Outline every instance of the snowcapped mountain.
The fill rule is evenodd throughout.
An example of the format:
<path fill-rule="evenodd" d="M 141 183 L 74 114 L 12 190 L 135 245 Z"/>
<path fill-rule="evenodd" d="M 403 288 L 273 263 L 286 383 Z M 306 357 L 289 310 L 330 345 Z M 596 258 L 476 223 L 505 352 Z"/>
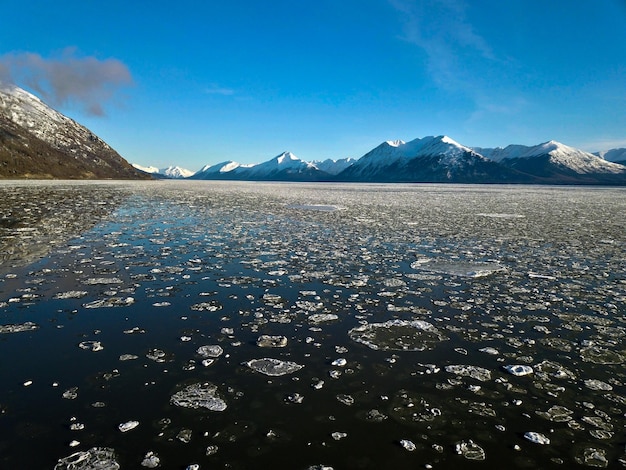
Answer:
<path fill-rule="evenodd" d="M 259 164 L 251 165 L 243 165 L 230 161 L 210 166 L 206 166 L 191 177 L 194 179 L 218 179 L 264 181 L 320 181 L 329 180 L 331 175 L 319 169 L 313 163 L 305 162 L 290 152 L 284 152 L 270 160 Z"/>
<path fill-rule="evenodd" d="M 605 151 L 599 152 L 595 152 L 592 154 L 599 156 L 607 161 L 621 164 L 626 166 L 626 148 L 618 148 Z"/>
<path fill-rule="evenodd" d="M 0 160 L 0 177 L 61 178 L 145 178 L 106 143 L 83 126 L 46 105 L 38 98 L 17 86 L 0 83 Z"/>
<path fill-rule="evenodd" d="M 358 160 L 350 157 L 336 160 L 331 159 L 327 159 L 323 161 L 312 161 L 311 163 L 315 165 L 318 169 L 331 175 L 337 175 Z"/>
<path fill-rule="evenodd" d="M 482 149 L 484 154 L 508 167 L 539 178 L 544 182 L 561 183 L 604 184 L 626 183 L 626 167 L 615 163 L 609 162 L 598 156 L 563 144 L 555 141 L 550 141 L 534 146 L 511 145 L 504 148 L 488 149 Z"/>
<path fill-rule="evenodd" d="M 420 138 L 407 142 L 401 140 L 385 141 L 359 159 L 328 160 L 321 162 L 306 162 L 287 151 L 263 163 L 244 165 L 231 161 L 205 166 L 189 178 L 193 179 L 222 180 L 280 181 L 391 182 L 420 182 L 566 184 L 609 184 L 626 185 L 626 167 L 605 160 L 595 155 L 552 141 L 534 146 L 510 145 L 504 148 L 470 148 L 459 143 L 447 136 L 442 135 Z"/>
<path fill-rule="evenodd" d="M 201 169 L 190 176 L 190 179 L 205 179 L 209 180 L 222 179 L 234 180 L 245 179 L 245 177 L 239 177 L 240 173 L 245 172 L 246 168 L 250 168 L 255 165 L 249 164 L 245 165 L 231 160 L 212 165 L 206 165 Z"/>
<path fill-rule="evenodd" d="M 177 166 L 169 166 L 169 167 L 160 169 L 154 166 L 144 167 L 140 165 L 136 164 L 132 164 L 133 167 L 139 170 L 149 174 L 161 176 L 165 178 L 177 179 L 188 178 L 194 174 L 194 172 Z"/>
<path fill-rule="evenodd" d="M 504 167 L 488 159 L 471 149 L 460 144 L 447 136 L 429 136 L 406 142 L 399 140 L 385 142 L 369 152 L 356 162 L 338 175 L 338 179 L 350 181 L 385 182 L 468 182 L 484 183 L 499 182 L 531 182 L 532 178 Z"/>
<path fill-rule="evenodd" d="M 246 173 L 249 178 L 255 180 L 289 180 L 294 181 L 305 180 L 307 181 L 316 180 L 321 173 L 317 167 L 311 163 L 305 162 L 290 152 L 284 152 L 268 161 L 251 167 Z"/>

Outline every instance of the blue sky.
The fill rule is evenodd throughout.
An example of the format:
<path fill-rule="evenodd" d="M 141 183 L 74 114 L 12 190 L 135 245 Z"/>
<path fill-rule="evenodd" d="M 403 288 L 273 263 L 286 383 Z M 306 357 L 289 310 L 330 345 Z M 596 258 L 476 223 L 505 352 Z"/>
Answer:
<path fill-rule="evenodd" d="M 287 149 L 306 161 L 360 156 L 384 141 L 445 134 L 468 146 L 504 146 L 512 143 L 533 145 L 552 139 L 590 151 L 626 146 L 626 1 L 618 0 L 551 2 L 530 0 L 430 1 L 389 0 L 187 1 L 47 1 L 14 2 L 0 26 L 0 75 L 38 94 L 61 111 L 90 128 L 131 162 L 158 166 L 178 165 L 193 170 L 228 159 L 246 163 L 265 161 Z"/>

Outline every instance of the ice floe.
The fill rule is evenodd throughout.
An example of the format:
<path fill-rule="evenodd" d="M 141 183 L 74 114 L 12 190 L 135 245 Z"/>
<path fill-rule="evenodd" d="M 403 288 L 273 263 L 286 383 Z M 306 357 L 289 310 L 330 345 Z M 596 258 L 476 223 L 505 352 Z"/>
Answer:
<path fill-rule="evenodd" d="M 370 323 L 351 329 L 348 333 L 351 339 L 357 342 L 364 344 L 374 350 L 421 351 L 431 349 L 439 343 L 449 338 L 443 334 L 432 324 L 422 320 L 390 320 L 382 323 Z"/>
<path fill-rule="evenodd" d="M 243 364 L 254 370 L 265 375 L 272 376 L 280 376 L 294 373 L 303 368 L 305 366 L 289 361 L 285 361 L 273 358 L 263 358 L 259 359 L 254 359 L 246 362 Z"/>
<path fill-rule="evenodd" d="M 483 382 L 491 380 L 491 371 L 487 369 L 481 367 L 469 365 L 449 365 L 445 367 L 446 371 L 452 374 L 459 376 L 469 377 Z"/>
<path fill-rule="evenodd" d="M 0 325 L 0 334 L 12 333 L 16 333 L 37 330 L 40 326 L 33 322 L 26 322 L 21 324 L 14 324 Z"/>
<path fill-rule="evenodd" d="M 262 335 L 258 337 L 256 342 L 257 346 L 267 348 L 282 348 L 287 346 L 288 341 L 287 337 L 283 336 Z"/>
<path fill-rule="evenodd" d="M 139 426 L 139 422 L 135 420 L 131 420 L 123 423 L 120 423 L 118 426 L 119 431 L 124 433 L 134 429 L 138 426 Z"/>
<path fill-rule="evenodd" d="M 519 364 L 513 365 L 506 365 L 502 367 L 506 370 L 509 374 L 520 377 L 521 376 L 525 376 L 533 373 L 534 371 L 532 367 L 530 366 Z"/>
<path fill-rule="evenodd" d="M 190 385 L 175 393 L 170 400 L 172 404 L 181 407 L 194 409 L 203 408 L 212 411 L 223 411 L 227 408 L 227 404 L 218 394 L 217 386 L 208 382 L 203 383 L 195 383 Z"/>
<path fill-rule="evenodd" d="M 54 470 L 105 470 L 118 470 L 121 468 L 116 459 L 115 451 L 113 449 L 104 447 L 93 447 L 86 451 L 80 451 L 63 458 L 59 459 L 57 464 L 55 465 Z"/>
<path fill-rule="evenodd" d="M 524 433 L 524 438 L 533 443 L 542 445 L 546 445 L 550 444 L 550 439 L 544 435 L 544 434 L 532 431 L 529 431 Z"/>

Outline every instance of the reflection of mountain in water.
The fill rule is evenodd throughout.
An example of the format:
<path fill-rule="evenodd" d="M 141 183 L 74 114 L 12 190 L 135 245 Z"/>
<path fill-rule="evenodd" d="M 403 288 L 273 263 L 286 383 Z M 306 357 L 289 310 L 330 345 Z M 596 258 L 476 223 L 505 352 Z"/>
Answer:
<path fill-rule="evenodd" d="M 112 212 L 125 197 L 125 192 L 111 185 L 92 185 L 88 188 L 75 186 L 71 187 L 60 185 L 43 187 L 26 183 L 19 191 L 6 188 L 0 201 L 0 273 L 17 266 L 25 265 L 39 258 L 46 256 L 50 251 L 64 242 L 90 228 Z"/>

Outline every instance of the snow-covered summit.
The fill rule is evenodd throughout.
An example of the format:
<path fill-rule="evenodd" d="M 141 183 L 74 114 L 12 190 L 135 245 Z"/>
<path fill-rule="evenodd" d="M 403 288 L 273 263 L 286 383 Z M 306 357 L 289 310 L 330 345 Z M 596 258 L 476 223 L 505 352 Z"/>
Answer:
<path fill-rule="evenodd" d="M 337 175 L 357 161 L 356 159 L 349 157 L 348 158 L 338 159 L 336 160 L 332 159 L 328 159 L 321 161 L 312 161 L 311 163 L 315 165 L 318 169 L 331 175 Z"/>
<path fill-rule="evenodd" d="M 384 142 L 374 149 L 366 154 L 353 165 L 351 169 L 357 173 L 365 173 L 371 170 L 393 165 L 412 159 L 429 156 L 436 156 L 441 157 L 443 164 L 454 165 L 459 163 L 459 159 L 468 154 L 472 154 L 480 158 L 484 158 L 477 154 L 471 149 L 460 144 L 448 136 L 441 135 L 439 136 L 430 136 L 419 138 L 406 142 L 399 140 L 388 141 Z"/>
<path fill-rule="evenodd" d="M 152 166 L 145 167 L 138 164 L 132 164 L 132 166 L 144 172 L 155 175 L 160 175 L 169 178 L 176 179 L 180 179 L 189 177 L 194 174 L 194 172 L 177 166 L 171 166 L 164 168 L 160 168 Z"/>
<path fill-rule="evenodd" d="M 591 174 L 600 173 L 605 174 L 609 173 L 617 174 L 624 173 L 624 166 L 609 162 L 598 156 L 561 143 L 554 140 L 551 140 L 534 146 L 514 145 L 510 145 L 504 148 L 487 149 L 479 148 L 474 149 L 489 159 L 507 164 L 511 161 L 521 159 L 533 159 L 546 156 L 551 164 L 566 168 L 578 174 Z"/>
<path fill-rule="evenodd" d="M 306 162 L 299 158 L 289 151 L 286 151 L 268 161 L 255 165 L 249 168 L 249 174 L 252 176 L 264 177 L 277 172 L 299 173 L 305 171 L 318 170 L 313 164 Z"/>

